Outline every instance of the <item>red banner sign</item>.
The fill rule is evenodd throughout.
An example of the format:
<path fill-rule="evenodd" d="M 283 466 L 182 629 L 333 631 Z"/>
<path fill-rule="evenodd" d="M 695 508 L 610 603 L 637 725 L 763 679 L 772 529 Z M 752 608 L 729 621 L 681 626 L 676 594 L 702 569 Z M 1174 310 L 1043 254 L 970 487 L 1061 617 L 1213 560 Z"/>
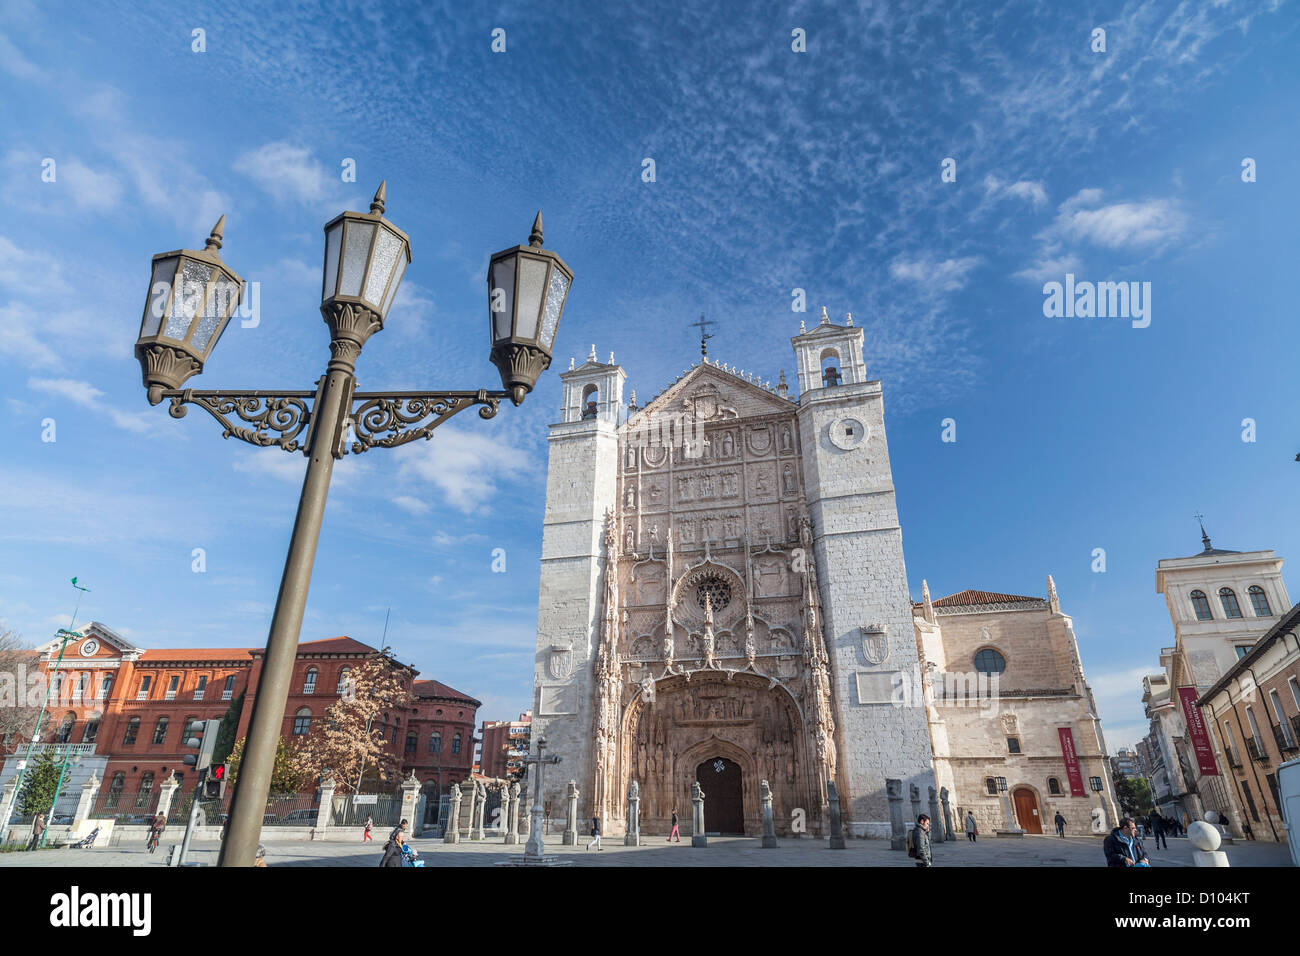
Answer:
<path fill-rule="evenodd" d="M 1070 787 L 1071 796 L 1085 796 L 1086 794 L 1071 729 L 1067 727 L 1060 727 L 1058 732 Z"/>
<path fill-rule="evenodd" d="M 1178 692 L 1189 736 L 1201 776 L 1219 776 L 1212 748 L 1200 709 L 1197 705 L 1197 693 L 1195 687 L 1178 688 Z"/>

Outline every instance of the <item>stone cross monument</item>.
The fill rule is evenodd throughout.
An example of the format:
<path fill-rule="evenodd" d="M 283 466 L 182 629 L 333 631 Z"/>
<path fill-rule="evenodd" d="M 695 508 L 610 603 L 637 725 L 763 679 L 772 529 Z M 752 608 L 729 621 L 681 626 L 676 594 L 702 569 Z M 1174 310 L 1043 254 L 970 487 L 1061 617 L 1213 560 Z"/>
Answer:
<path fill-rule="evenodd" d="M 525 847 L 525 858 L 540 859 L 544 853 L 543 831 L 544 827 L 543 787 L 543 769 L 545 764 L 558 764 L 562 759 L 559 755 L 543 756 L 547 740 L 543 736 L 538 738 L 536 754 L 525 757 L 523 762 L 527 765 L 535 765 L 534 790 L 533 804 L 530 813 L 529 837 Z"/>

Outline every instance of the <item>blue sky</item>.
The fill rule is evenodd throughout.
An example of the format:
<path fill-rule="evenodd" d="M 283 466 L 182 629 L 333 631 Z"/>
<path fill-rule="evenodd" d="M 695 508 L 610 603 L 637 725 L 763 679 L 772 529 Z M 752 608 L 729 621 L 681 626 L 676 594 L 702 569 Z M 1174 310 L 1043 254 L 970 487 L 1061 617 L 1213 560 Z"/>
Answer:
<path fill-rule="evenodd" d="M 612 349 L 644 402 L 698 356 L 692 323 L 702 311 L 719 322 L 710 354 L 769 379 L 794 370 L 787 338 L 824 306 L 865 326 L 868 373 L 881 379 L 911 591 L 926 577 L 935 596 L 969 588 L 1042 595 L 1051 572 L 1076 629 L 1113 749 L 1142 735 L 1140 680 L 1173 634 L 1153 577 L 1157 560 L 1199 551 L 1198 509 L 1218 547 L 1298 555 L 1295 301 L 1298 27 L 1295 3 L 753 4 L 742 18 L 722 5 L 583 4 L 369 7 L 278 4 L 272 13 L 228 5 L 18 3 L 0 11 L 0 431 L 0 617 L 33 642 L 67 621 L 74 573 L 92 588 L 81 609 L 147 647 L 264 644 L 304 459 L 231 441 L 198 409 L 180 422 L 146 403 L 133 350 L 154 252 L 199 247 L 219 213 L 228 214 L 224 259 L 262 290 L 257 328 L 231 324 L 195 388 L 311 388 L 329 355 L 317 304 L 323 223 L 344 208 L 364 210 L 378 180 L 388 180 L 388 218 L 410 234 L 414 259 L 384 331 L 369 342 L 357 368 L 362 389 L 495 387 L 486 334 L 485 269 L 490 252 L 526 240 L 535 210 L 576 276 L 549 373 L 521 408 L 452 420 L 432 442 L 345 459 L 336 470 L 303 639 L 346 634 L 377 645 L 391 605 L 388 642 L 422 671 L 484 700 L 483 717 L 507 718 L 530 705 L 547 427 L 560 404 L 557 372 L 595 343 L 603 360 Z M 1043 316 L 1044 282 L 1151 282 L 1151 322 Z M 806 290 L 808 315 L 791 312 L 793 289 Z M 506 549 L 506 573 L 490 572 L 493 548 Z M 957 421 L 957 442 L 940 441 L 945 418 Z M 206 573 L 191 571 L 193 548 L 205 549 Z M 1256 160 L 1257 182 L 1241 181 L 1244 158 Z M 1106 573 L 1092 572 L 1094 548 L 1106 549 Z M 946 157 L 956 159 L 956 182 L 940 181 Z M 505 29 L 505 53 L 491 52 L 493 29 Z M 1092 52 L 1093 29 L 1106 30 L 1106 52 Z M 56 160 L 56 181 L 41 181 L 43 159 Z M 356 160 L 357 182 L 341 181 L 344 160 Z M 192 30 L 206 30 L 206 52 L 192 51 Z M 792 51 L 792 30 L 806 31 L 806 53 Z M 1255 420 L 1256 441 L 1242 442 L 1242 419 Z M 56 442 L 41 441 L 45 418 L 56 420 Z"/>

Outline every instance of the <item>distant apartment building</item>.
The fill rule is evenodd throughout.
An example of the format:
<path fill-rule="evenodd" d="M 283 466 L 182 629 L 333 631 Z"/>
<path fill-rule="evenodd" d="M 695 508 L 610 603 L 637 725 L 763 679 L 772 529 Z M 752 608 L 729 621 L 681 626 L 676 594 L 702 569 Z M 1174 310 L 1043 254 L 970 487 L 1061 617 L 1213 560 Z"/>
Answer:
<path fill-rule="evenodd" d="M 517 721 L 485 721 L 482 726 L 482 776 L 501 779 L 521 780 L 525 772 L 524 758 L 529 753 L 532 716 L 532 711 L 521 713 Z"/>

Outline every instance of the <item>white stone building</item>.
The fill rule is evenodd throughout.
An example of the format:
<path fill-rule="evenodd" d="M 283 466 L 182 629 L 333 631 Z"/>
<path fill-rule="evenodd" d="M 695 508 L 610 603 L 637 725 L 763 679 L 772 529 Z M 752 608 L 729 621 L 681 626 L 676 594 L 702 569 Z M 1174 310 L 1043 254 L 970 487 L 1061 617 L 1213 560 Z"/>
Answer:
<path fill-rule="evenodd" d="M 882 385 L 867 378 L 861 327 L 831 324 L 823 311 L 821 324 L 792 338 L 800 392 L 793 400 L 782 377 L 775 389 L 707 358 L 642 408 L 623 404 L 624 370 L 591 354 L 586 363 L 563 374 L 561 420 L 551 427 L 538 623 L 533 736 L 564 761 L 546 770 L 544 802 L 553 821 L 565 819 L 567 782 L 577 786 L 579 831 L 599 814 L 606 834 L 622 833 L 628 788 L 638 785 L 643 830 L 663 832 L 673 810 L 689 826 L 693 783 L 705 792 L 705 831 L 759 834 L 761 781 L 770 787 L 777 832 L 824 832 L 833 780 L 847 832 L 860 836 L 890 836 L 887 777 L 926 793 L 935 783 L 925 708 L 899 705 L 898 691 L 919 669 L 884 420 Z"/>

